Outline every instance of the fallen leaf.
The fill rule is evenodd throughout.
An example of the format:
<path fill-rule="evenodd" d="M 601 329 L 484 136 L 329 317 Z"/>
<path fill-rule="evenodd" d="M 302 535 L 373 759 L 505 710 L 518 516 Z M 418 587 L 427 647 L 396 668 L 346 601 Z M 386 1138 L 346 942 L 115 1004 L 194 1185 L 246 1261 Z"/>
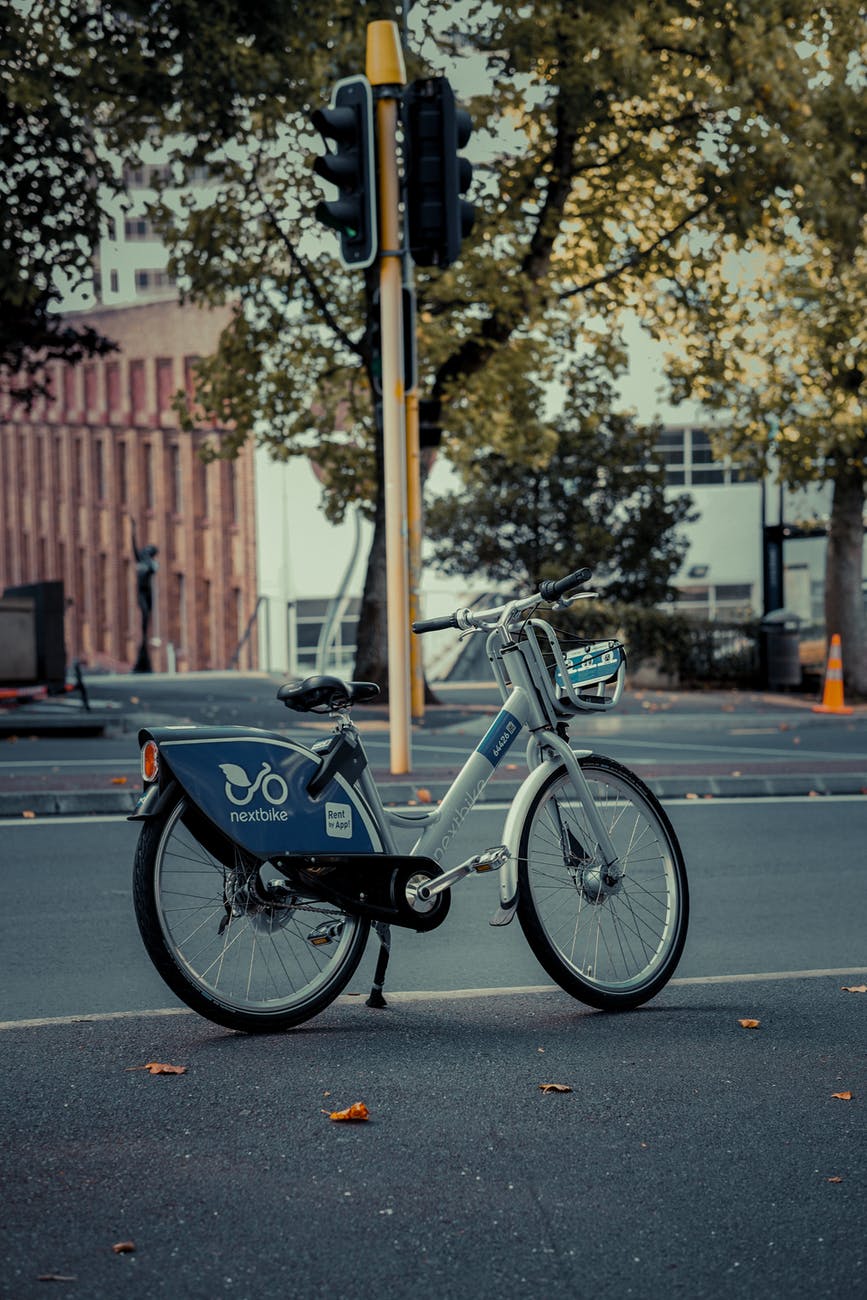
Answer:
<path fill-rule="evenodd" d="M 423 804 L 431 803 L 432 799 L 431 792 L 425 788 L 420 788 L 415 791 L 419 802 Z"/>
<path fill-rule="evenodd" d="M 22 817 L 26 819 L 35 819 L 36 815 L 35 811 L 29 810 L 22 810 Z"/>
<path fill-rule="evenodd" d="M 842 1177 L 834 1175 L 836 1176 L 831 1176 L 825 1179 L 828 1183 L 839 1184 L 843 1181 Z"/>
<path fill-rule="evenodd" d="M 120 776 L 111 778 L 111 783 L 117 785 L 123 785 L 127 784 L 128 778 L 124 776 Z"/>
<path fill-rule="evenodd" d="M 845 991 L 855 993 L 867 993 L 867 984 L 863 984 L 856 986 L 841 986 L 841 991 Z"/>
<path fill-rule="evenodd" d="M 344 1110 L 333 1112 L 323 1111 L 332 1121 L 365 1121 L 369 1119 L 369 1112 L 367 1106 L 362 1102 L 356 1102 Z"/>
<path fill-rule="evenodd" d="M 834 1098 L 847 1101 L 852 1099 L 852 1095 L 851 1091 L 846 1090 L 848 1091 L 844 1091 L 833 1093 L 832 1096 Z"/>
<path fill-rule="evenodd" d="M 128 1071 L 146 1070 L 153 1075 L 164 1074 L 182 1074 L 187 1071 L 187 1067 L 155 1062 L 149 1062 L 144 1065 L 136 1067 L 128 1067 Z"/>
<path fill-rule="evenodd" d="M 537 1086 L 544 1093 L 554 1092 L 557 1093 L 569 1093 L 574 1090 L 568 1085 L 557 1083 L 544 1083 Z"/>
<path fill-rule="evenodd" d="M 744 1018 L 737 1021 L 742 1027 L 751 1029 L 759 1027 L 760 1021 L 757 1019 Z"/>
<path fill-rule="evenodd" d="M 113 1252 L 117 1254 L 131 1253 L 135 1252 L 136 1248 L 134 1242 L 130 1241 L 123 1241 L 114 1244 L 112 1247 Z"/>

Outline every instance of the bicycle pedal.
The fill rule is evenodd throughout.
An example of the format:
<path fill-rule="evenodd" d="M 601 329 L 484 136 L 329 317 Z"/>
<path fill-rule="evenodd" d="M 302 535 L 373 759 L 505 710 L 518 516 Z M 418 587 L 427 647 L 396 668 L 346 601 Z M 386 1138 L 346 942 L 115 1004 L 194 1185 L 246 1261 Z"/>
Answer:
<path fill-rule="evenodd" d="M 308 933 L 307 940 L 314 946 L 326 946 L 339 939 L 342 931 L 343 921 L 337 922 L 324 922 Z"/>
<path fill-rule="evenodd" d="M 488 850 L 479 855 L 474 861 L 472 869 L 478 874 L 500 869 L 509 858 L 509 852 L 507 846 L 499 845 Z"/>

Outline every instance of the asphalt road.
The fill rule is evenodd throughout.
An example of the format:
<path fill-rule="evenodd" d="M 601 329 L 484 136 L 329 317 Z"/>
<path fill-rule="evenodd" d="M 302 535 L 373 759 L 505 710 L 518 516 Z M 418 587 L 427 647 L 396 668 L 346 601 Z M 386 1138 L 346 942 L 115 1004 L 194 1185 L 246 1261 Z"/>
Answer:
<path fill-rule="evenodd" d="M 688 863 L 692 910 L 689 939 L 678 975 L 698 978 L 867 966 L 867 798 L 832 800 L 688 801 L 668 806 Z M 160 1008 L 178 1005 L 148 963 L 132 915 L 129 878 L 138 825 L 115 819 L 8 822 L 1 830 L 5 849 L 2 871 L 4 906 L 0 915 L 0 944 L 5 972 L 0 1000 L 0 1021 Z M 425 936 L 395 931 L 388 985 L 396 991 L 445 990 L 547 985 L 551 983 L 534 959 L 516 922 L 504 929 L 487 925 L 497 903 L 495 877 L 473 877 L 454 888 L 451 914 L 441 928 Z M 504 810 L 483 806 L 475 811 L 456 838 L 447 865 L 499 840 Z M 376 947 L 373 941 L 350 989 L 365 992 L 370 983 Z"/>
<path fill-rule="evenodd" d="M 865 995 L 843 989 L 865 987 L 865 799 L 738 804 L 682 804 L 670 809 L 687 850 L 694 902 L 690 942 L 678 976 L 649 1007 L 619 1018 L 591 1012 L 558 990 L 501 992 L 495 986 L 541 982 L 516 925 L 495 933 L 484 925 L 491 881 L 469 881 L 457 892 L 449 927 L 395 949 L 389 1010 L 374 1012 L 350 995 L 294 1033 L 253 1038 L 227 1033 L 174 1005 L 145 960 L 129 908 L 129 859 L 136 828 L 119 822 L 31 821 L 5 826 L 0 936 L 7 1006 L 41 1023 L 2 1026 L 3 1130 L 0 1145 L 0 1296 L 22 1300 L 52 1292 L 92 1300 L 162 1296 L 367 1300 L 381 1294 L 412 1300 L 523 1300 L 527 1297 L 765 1297 L 769 1300 L 861 1300 L 865 1287 Z M 371 1119 L 356 1126 L 331 1122 L 326 1113 L 364 1100 Z M 466 833 L 484 839 L 495 819 L 490 809 L 473 815 Z M 155 1077 L 140 1068 L 150 1060 L 184 1067 L 185 1074 Z M 92 1016 L 145 1006 L 163 1014 Z M 456 987 L 490 986 L 485 996 L 455 992 Z M 545 1082 L 572 1090 L 546 1094 Z"/>
<path fill-rule="evenodd" d="M 397 934 L 389 974 L 387 1011 L 364 1007 L 376 948 L 373 943 L 349 995 L 293 1033 L 252 1038 L 225 1032 L 178 1006 L 147 962 L 132 916 L 129 873 L 137 828 L 119 819 L 46 818 L 0 822 L 1 1120 L 0 1298 L 22 1300 L 50 1292 L 93 1300 L 160 1296 L 366 1300 L 373 1295 L 430 1300 L 685 1296 L 712 1300 L 861 1300 L 867 1291 L 864 1231 L 867 1004 L 867 981 L 867 798 L 685 800 L 667 806 L 685 847 L 692 893 L 692 927 L 678 975 L 650 1005 L 624 1017 L 591 1012 L 548 984 L 515 924 L 502 931 L 487 927 L 497 882 L 472 878 L 457 888 L 447 925 L 427 936 Z M 842 756 L 856 771 L 866 751 L 864 718 L 830 720 L 754 702 L 734 715 L 681 701 L 669 716 L 659 696 L 650 712 L 632 699 L 620 730 L 607 718 L 604 749 L 647 772 L 660 752 L 687 774 L 715 761 L 785 765 L 801 762 L 806 776 Z M 19 767 L 27 784 L 90 764 L 110 782 L 133 736 L 119 734 L 97 741 L 19 740 L 3 752 L 0 785 Z M 483 723 L 468 717 L 416 738 L 446 767 Z M 489 804 L 471 813 L 453 852 L 498 841 L 502 812 Z M 325 1112 L 361 1100 L 371 1109 L 366 1124 L 333 1124 Z M 184 1075 L 153 1077 L 141 1068 L 148 1060 L 184 1065 Z M 383 730 L 370 727 L 370 749 L 386 753 Z M 551 1081 L 572 1091 L 544 1093 Z"/>

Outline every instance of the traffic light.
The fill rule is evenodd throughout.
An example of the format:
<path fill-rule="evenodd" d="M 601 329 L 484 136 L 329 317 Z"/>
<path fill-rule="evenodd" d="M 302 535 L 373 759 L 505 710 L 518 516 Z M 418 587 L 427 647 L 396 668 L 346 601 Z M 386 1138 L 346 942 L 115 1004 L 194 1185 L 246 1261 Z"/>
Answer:
<path fill-rule="evenodd" d="M 312 168 L 317 175 L 338 187 L 339 195 L 336 200 L 322 200 L 316 205 L 315 214 L 318 220 L 341 235 L 341 259 L 346 266 L 364 268 L 372 265 L 377 253 L 377 213 L 372 90 L 369 82 L 363 74 L 337 81 L 333 91 L 330 107 L 316 110 L 310 119 L 327 143 L 334 141 L 334 147 L 316 160 Z"/>
<path fill-rule="evenodd" d="M 472 132 L 472 123 L 468 113 L 456 106 L 453 89 L 445 77 L 414 81 L 404 96 L 403 121 L 406 156 L 406 196 L 410 252 L 417 265 L 447 267 L 459 258 L 462 240 L 471 232 L 475 214 L 474 206 L 460 196 L 470 187 L 473 166 L 458 153 L 467 143 Z"/>

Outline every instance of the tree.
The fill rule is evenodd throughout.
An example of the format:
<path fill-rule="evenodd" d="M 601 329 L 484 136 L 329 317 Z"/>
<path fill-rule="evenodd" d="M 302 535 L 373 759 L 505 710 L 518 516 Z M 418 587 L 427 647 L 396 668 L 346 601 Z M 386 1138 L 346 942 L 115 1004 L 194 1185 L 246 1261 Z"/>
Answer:
<path fill-rule="evenodd" d="M 832 497 L 826 558 L 825 617 L 827 630 L 842 635 L 846 683 L 857 693 L 867 696 L 867 658 L 863 598 L 864 506 L 867 483 L 867 438 L 865 310 L 867 306 L 867 190 L 862 162 L 867 120 L 865 48 L 858 55 L 821 44 L 824 54 L 822 80 L 812 91 L 804 125 L 812 146 L 800 154 L 800 179 L 768 196 L 750 237 L 730 246 L 726 257 L 693 257 L 667 285 L 667 293 L 658 299 L 660 328 L 680 336 L 670 369 L 679 397 L 691 396 L 727 413 L 716 443 L 738 461 L 764 473 L 771 458 L 784 481 L 795 488 L 822 481 L 831 485 Z"/>
<path fill-rule="evenodd" d="M 122 162 L 134 160 L 143 144 L 185 132 L 187 155 L 193 164 L 200 144 L 209 148 L 236 137 L 257 102 L 261 118 L 285 116 L 303 107 L 297 91 L 301 71 L 308 76 L 329 59 L 324 21 L 308 19 L 305 31 L 283 0 L 207 0 L 0 0 L 0 301 L 0 386 L 26 405 L 45 389 L 44 364 L 51 359 L 75 363 L 112 350 L 113 344 L 88 326 L 67 322 L 57 312 L 62 299 L 93 280 L 93 256 L 112 212 L 112 201 L 124 193 Z"/>
<path fill-rule="evenodd" d="M 588 565 L 596 582 L 612 600 L 647 606 L 656 604 L 671 596 L 669 583 L 687 547 L 677 528 L 691 518 L 689 496 L 666 499 L 664 466 L 652 457 L 656 430 L 636 424 L 630 416 L 612 411 L 613 389 L 604 372 L 592 356 L 576 366 L 562 411 L 553 423 L 556 446 L 542 464 L 520 465 L 492 448 L 481 449 L 461 490 L 433 499 L 426 513 L 426 529 L 436 565 L 448 574 L 483 573 L 494 581 L 537 588 L 541 580 Z"/>
<path fill-rule="evenodd" d="M 544 414 L 548 381 L 566 376 L 578 346 L 601 337 L 616 352 L 618 315 L 626 307 L 642 309 L 647 288 L 689 255 L 687 235 L 703 240 L 709 256 L 722 238 L 741 238 L 762 218 L 765 200 L 814 165 L 809 153 L 796 146 L 821 59 L 804 40 L 817 10 L 798 0 L 751 6 L 690 0 L 576 5 L 570 0 L 533 4 L 469 0 L 453 7 L 417 3 L 410 73 L 448 70 L 473 55 L 481 91 L 470 104 L 486 160 L 477 170 L 479 219 L 461 260 L 445 272 L 418 272 L 422 390 L 442 400 L 447 452 L 461 470 L 488 448 L 519 464 L 544 463 L 557 444 Z M 262 120 L 252 104 L 248 128 L 226 150 L 206 153 L 216 170 L 211 201 L 179 218 L 166 205 L 164 218 L 177 272 L 192 297 L 239 304 L 217 355 L 203 370 L 202 383 L 211 410 L 228 412 L 234 424 L 221 453 L 252 433 L 278 456 L 315 452 L 325 475 L 327 513 L 338 519 L 349 503 L 362 501 L 375 524 L 363 605 L 357 674 L 385 679 L 384 546 L 381 451 L 373 419 L 364 280 L 340 269 L 315 222 L 308 151 L 315 145 L 303 119 Z M 344 11 L 334 21 L 330 77 L 360 70 L 362 49 Z M 828 42 L 853 49 L 857 0 L 834 5 Z M 328 98 L 321 65 L 305 83 L 311 106 Z"/>
<path fill-rule="evenodd" d="M 470 66 L 480 92 L 470 104 L 485 165 L 477 166 L 479 219 L 461 260 L 446 271 L 417 272 L 422 390 L 441 399 L 449 453 L 460 470 L 487 447 L 518 463 L 542 463 L 557 443 L 545 414 L 548 383 L 566 377 L 577 349 L 587 342 L 617 351 L 618 316 L 626 307 L 644 311 L 648 289 L 701 247 L 711 260 L 722 239 L 742 239 L 763 219 L 769 197 L 822 175 L 816 139 L 834 142 L 830 121 L 813 133 L 804 126 L 827 58 L 858 49 L 864 35 L 858 0 L 834 0 L 820 10 L 803 0 L 771 0 L 759 6 L 732 0 L 585 0 L 514 0 L 467 0 L 448 7 L 422 0 L 414 6 L 410 77 Z M 396 15 L 396 4 L 336 0 L 322 13 L 271 0 L 250 7 L 240 0 L 132 0 L 116 4 L 60 3 L 108 24 L 107 65 L 94 35 L 89 38 L 95 69 L 110 69 L 114 78 L 96 77 L 95 100 L 108 134 L 128 139 L 131 127 L 169 149 L 174 186 L 202 162 L 212 170 L 207 193 L 164 195 L 162 221 L 182 290 L 197 302 L 232 302 L 235 311 L 215 356 L 202 366 L 200 401 L 226 423 L 216 453 L 231 456 L 243 439 L 254 437 L 280 457 L 314 451 L 325 475 L 327 513 L 338 519 L 351 502 L 362 502 L 375 524 L 361 623 L 357 675 L 385 681 L 384 545 L 381 450 L 373 415 L 365 277 L 344 272 L 334 257 L 335 242 L 315 222 L 309 111 L 327 99 L 335 78 L 361 70 L 366 22 Z"/>

